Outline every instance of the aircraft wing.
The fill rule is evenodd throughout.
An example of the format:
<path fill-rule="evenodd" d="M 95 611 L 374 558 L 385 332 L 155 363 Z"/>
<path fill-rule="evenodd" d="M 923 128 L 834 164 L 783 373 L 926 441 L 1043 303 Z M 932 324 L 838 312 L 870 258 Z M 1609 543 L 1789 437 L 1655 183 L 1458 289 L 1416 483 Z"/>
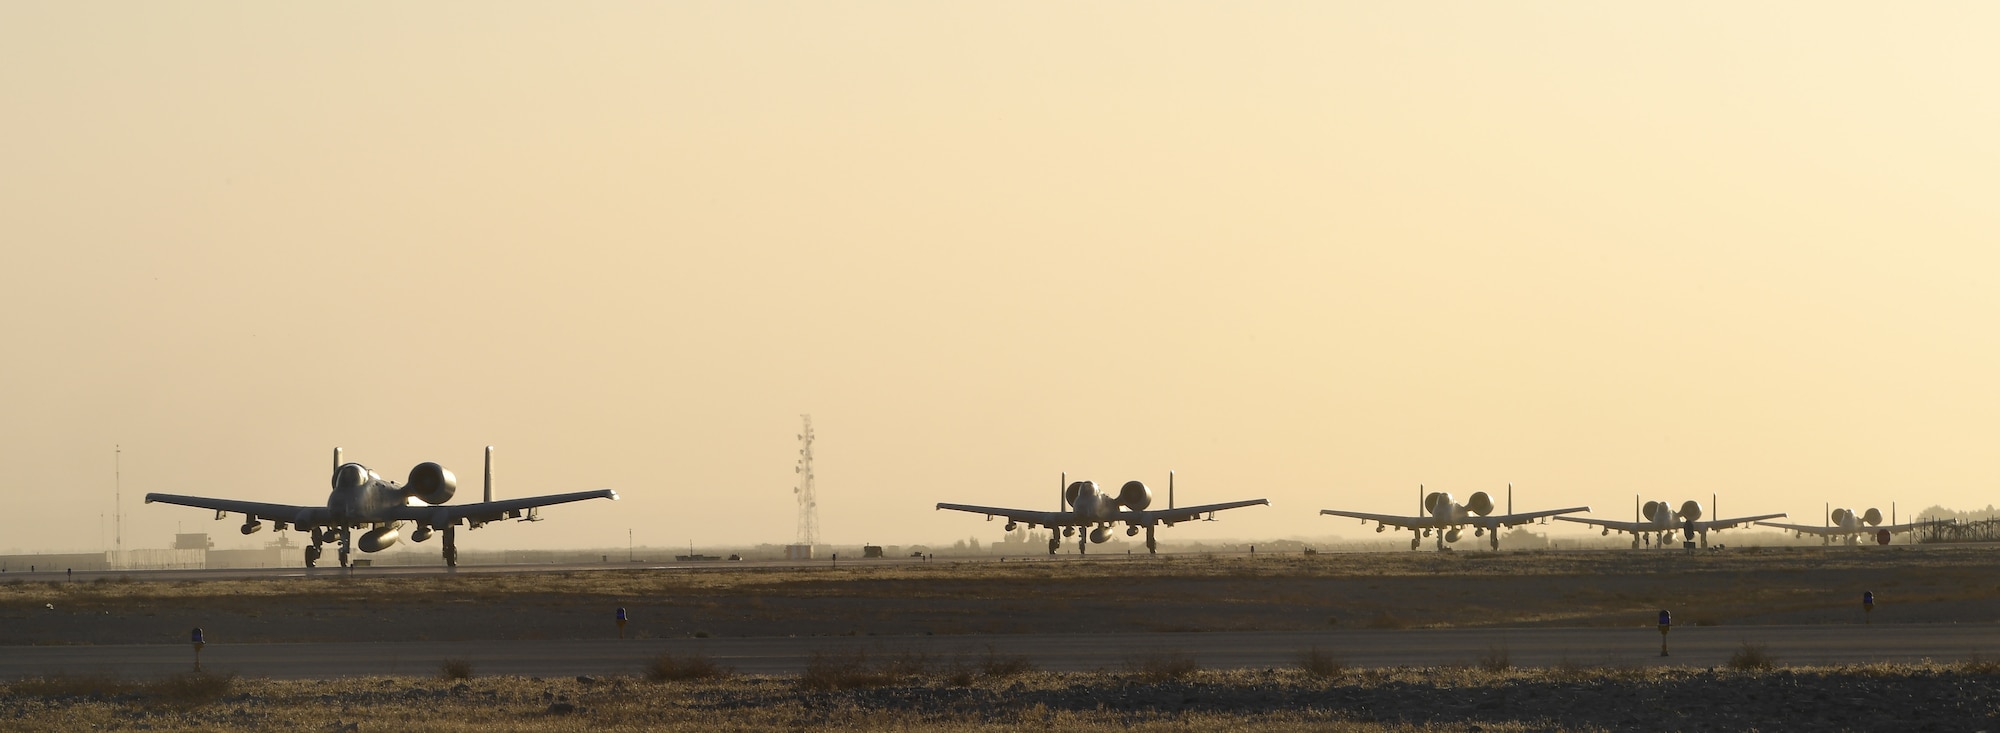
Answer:
<path fill-rule="evenodd" d="M 1734 518 L 1723 520 L 1695 521 L 1691 523 L 1697 532 L 1732 528 L 1742 525 L 1769 519 L 1780 518 L 1787 516 L 1783 513 Z"/>
<path fill-rule="evenodd" d="M 1584 518 L 1577 518 L 1565 516 L 1556 516 L 1555 520 L 1568 521 L 1606 528 L 1615 531 L 1638 534 L 1664 531 L 1656 525 L 1621 521 Z"/>
<path fill-rule="evenodd" d="M 1760 521 L 1755 524 L 1819 536 L 1838 536 L 1850 534 L 1861 534 L 1872 535 L 1879 531 L 1888 531 L 1894 534 L 1906 532 L 1937 525 L 1950 523 L 1949 520 L 1942 520 L 1888 525 L 1864 526 L 1853 532 L 1840 527 L 1825 526 L 1797 525 Z"/>
<path fill-rule="evenodd" d="M 1046 527 L 1075 526 L 1084 526 L 1094 523 L 1079 521 L 1074 513 L 1015 509 L 946 503 L 938 503 L 935 508 L 939 510 L 950 510 L 1004 517 L 1009 521 Z"/>
<path fill-rule="evenodd" d="M 1761 521 L 1756 521 L 1757 525 L 1770 527 L 1819 536 L 1834 536 L 1858 533 L 1842 527 L 1818 525 L 1799 525 Z M 1873 532 L 1873 527 L 1865 531 Z"/>
<path fill-rule="evenodd" d="M 1375 514 L 1328 509 L 1320 511 L 1321 515 L 1329 515 L 1356 518 L 1366 521 L 1374 521 L 1386 525 L 1405 529 L 1436 528 L 1440 526 L 1435 517 L 1426 516 L 1406 516 Z"/>
<path fill-rule="evenodd" d="M 154 493 L 145 495 L 145 503 L 165 503 L 213 510 L 218 512 L 239 513 L 264 521 L 271 521 L 292 524 L 303 522 L 308 525 L 327 524 L 330 520 L 326 507 L 292 505 Z"/>
<path fill-rule="evenodd" d="M 440 516 L 454 524 L 462 518 L 474 526 L 488 522 L 519 517 L 521 511 L 544 506 L 581 501 L 598 498 L 618 499 L 616 492 L 610 489 L 597 490 L 456 505 L 416 506 L 397 507 L 389 512 L 390 519 L 436 523 Z"/>
<path fill-rule="evenodd" d="M 1119 520 L 1133 525 L 1144 526 L 1159 522 L 1171 524 L 1199 519 L 1203 514 L 1230 509 L 1256 505 L 1269 505 L 1268 499 L 1260 499 L 1247 500 L 1156 510 L 1149 510 L 1120 513 Z"/>
<path fill-rule="evenodd" d="M 1572 513 L 1590 511 L 1589 506 L 1562 509 L 1527 512 L 1494 516 L 1470 516 L 1464 524 L 1492 529 L 1522 525 L 1540 518 Z"/>

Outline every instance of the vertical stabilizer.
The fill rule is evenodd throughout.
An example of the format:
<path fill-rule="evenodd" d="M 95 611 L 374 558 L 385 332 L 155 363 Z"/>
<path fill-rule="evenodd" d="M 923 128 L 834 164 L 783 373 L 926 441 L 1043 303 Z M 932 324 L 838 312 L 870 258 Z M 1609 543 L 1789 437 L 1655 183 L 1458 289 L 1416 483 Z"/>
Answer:
<path fill-rule="evenodd" d="M 336 446 L 333 450 L 333 467 L 337 470 L 342 464 L 342 447 Z"/>
<path fill-rule="evenodd" d="M 1174 508 L 1174 482 L 1175 472 L 1170 469 L 1169 478 L 1169 498 L 1168 509 L 1170 510 Z"/>
<path fill-rule="evenodd" d="M 1058 506 L 1058 512 L 1062 511 L 1067 508 L 1066 493 L 1067 482 L 1066 479 L 1066 472 L 1060 472 L 1059 477 Z"/>
<path fill-rule="evenodd" d="M 484 462 L 484 488 L 483 501 L 489 503 L 493 501 L 493 479 L 492 470 L 493 448 L 492 446 L 485 447 Z"/>
<path fill-rule="evenodd" d="M 1512 502 L 1512 486 L 1510 481 L 1507 485 L 1507 515 L 1513 515 Z"/>

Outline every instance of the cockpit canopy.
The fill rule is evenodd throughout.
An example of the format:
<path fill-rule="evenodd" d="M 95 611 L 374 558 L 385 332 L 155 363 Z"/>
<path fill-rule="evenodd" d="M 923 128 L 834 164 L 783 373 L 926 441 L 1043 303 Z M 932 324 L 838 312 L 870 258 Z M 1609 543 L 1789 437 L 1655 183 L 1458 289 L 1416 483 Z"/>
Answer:
<path fill-rule="evenodd" d="M 375 480 L 375 475 L 372 471 L 358 463 L 348 463 L 340 466 L 335 470 L 332 481 L 332 488 L 337 491 L 345 489 L 351 490 Z"/>

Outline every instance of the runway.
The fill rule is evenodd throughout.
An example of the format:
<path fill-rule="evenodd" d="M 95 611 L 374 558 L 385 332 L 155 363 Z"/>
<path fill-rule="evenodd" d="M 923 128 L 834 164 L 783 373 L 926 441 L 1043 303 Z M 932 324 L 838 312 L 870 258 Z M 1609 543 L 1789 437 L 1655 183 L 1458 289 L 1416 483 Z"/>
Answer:
<path fill-rule="evenodd" d="M 1659 657 L 1661 636 L 1654 628 L 1589 628 L 1378 630 L 1293 632 L 980 635 L 912 637 L 773 637 L 705 639 L 256 644 L 209 643 L 200 656 L 205 669 L 259 677 L 303 679 L 387 675 L 434 675 L 444 659 L 463 659 L 481 675 L 560 676 L 638 673 L 647 661 L 662 653 L 704 655 L 746 674 L 798 674 L 814 654 L 926 654 L 941 668 L 958 658 L 974 665 L 988 653 L 1025 656 L 1041 669 L 1055 671 L 1121 670 L 1134 661 L 1162 653 L 1188 653 L 1205 669 L 1296 667 L 1301 652 L 1316 646 L 1354 667 L 1473 665 L 1500 652 L 1515 666 L 1721 666 L 1746 643 L 1763 645 L 1781 664 L 1796 665 L 1964 660 L 1975 656 L 2000 657 L 2000 624 L 1887 624 L 1792 626 L 1690 627 L 1672 629 L 1667 639 L 1670 656 Z M 0 657 L 0 678 L 53 673 L 115 673 L 130 677 L 158 676 L 191 669 L 196 658 L 190 645 L 10 646 Z"/>

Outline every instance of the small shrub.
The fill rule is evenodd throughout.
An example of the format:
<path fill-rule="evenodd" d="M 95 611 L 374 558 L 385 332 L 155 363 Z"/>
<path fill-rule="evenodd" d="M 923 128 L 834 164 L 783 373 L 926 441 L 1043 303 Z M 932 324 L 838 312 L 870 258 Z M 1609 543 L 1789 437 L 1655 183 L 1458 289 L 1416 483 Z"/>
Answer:
<path fill-rule="evenodd" d="M 1409 628 L 1410 624 L 1405 620 L 1392 614 L 1385 610 L 1380 612 L 1368 622 L 1368 627 L 1376 629 L 1402 629 Z"/>
<path fill-rule="evenodd" d="M 808 659 L 805 670 L 799 678 L 799 685 L 810 690 L 832 690 L 855 689 L 884 686 L 893 682 L 896 678 L 872 666 L 866 652 L 828 653 L 815 651 Z"/>
<path fill-rule="evenodd" d="M 1187 679 L 1200 669 L 1198 662 L 1191 654 L 1179 651 L 1172 651 L 1144 655 L 1128 661 L 1127 670 L 1147 681 L 1160 682 Z"/>
<path fill-rule="evenodd" d="M 180 707 L 195 707 L 215 702 L 228 694 L 234 686 L 236 674 L 232 672 L 217 673 L 202 671 L 193 671 L 159 679 L 147 685 L 145 690 L 149 697 L 162 704 Z"/>
<path fill-rule="evenodd" d="M 1510 649 L 1503 645 L 1494 645 L 1489 647 L 1486 653 L 1479 657 L 1476 664 L 1480 669 L 1490 672 L 1503 672 L 1512 669 Z"/>
<path fill-rule="evenodd" d="M 648 663 L 645 672 L 647 679 L 657 682 L 689 680 L 706 680 L 727 678 L 733 675 L 733 670 L 703 655 L 697 654 L 692 656 L 677 658 L 669 653 L 663 653 Z"/>
<path fill-rule="evenodd" d="M 443 661 L 440 666 L 440 676 L 445 679 L 461 680 L 470 679 L 473 675 L 473 667 L 470 661 L 462 658 L 450 658 Z"/>
<path fill-rule="evenodd" d="M 1339 676 L 1346 670 L 1346 664 L 1331 652 L 1324 651 L 1316 645 L 1301 654 L 1299 666 L 1311 676 L 1319 678 L 1327 678 Z"/>
<path fill-rule="evenodd" d="M 1007 678 L 1030 673 L 1036 670 L 1034 664 L 1027 657 L 1019 655 L 1001 655 L 989 648 L 986 656 L 980 666 L 980 672 L 990 678 Z"/>
<path fill-rule="evenodd" d="M 1737 651 L 1732 654 L 1728 662 L 1728 667 L 1740 670 L 1767 670 L 1776 666 L 1777 658 L 1769 652 L 1768 646 L 1761 644 L 1753 644 L 1746 641 Z"/>

